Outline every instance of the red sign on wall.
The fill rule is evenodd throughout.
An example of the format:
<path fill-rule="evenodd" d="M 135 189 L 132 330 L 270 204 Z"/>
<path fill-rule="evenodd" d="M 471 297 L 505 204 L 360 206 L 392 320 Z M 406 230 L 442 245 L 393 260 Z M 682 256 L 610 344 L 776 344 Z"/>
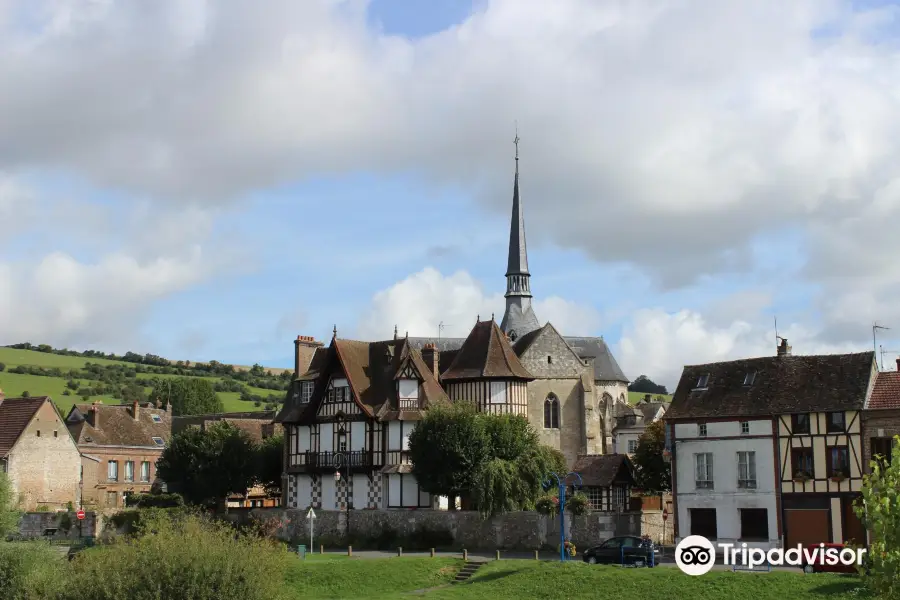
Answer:
<path fill-rule="evenodd" d="M 76 512 L 76 516 L 78 520 L 82 520 L 85 518 L 85 514 L 84 510 L 80 509 Z"/>

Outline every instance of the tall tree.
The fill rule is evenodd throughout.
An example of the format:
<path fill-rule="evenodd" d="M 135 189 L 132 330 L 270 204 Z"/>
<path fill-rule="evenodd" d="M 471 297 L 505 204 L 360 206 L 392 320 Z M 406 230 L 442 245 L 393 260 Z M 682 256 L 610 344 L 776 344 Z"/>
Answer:
<path fill-rule="evenodd" d="M 663 453 L 665 446 L 665 432 L 662 420 L 649 424 L 639 439 L 638 446 L 634 454 L 633 461 L 635 468 L 636 485 L 647 493 L 662 493 L 671 490 L 671 465 L 664 460 Z"/>
<path fill-rule="evenodd" d="M 433 406 L 409 435 L 409 453 L 413 465 L 412 470 L 421 489 L 429 493 L 450 498 L 450 510 L 455 509 L 455 498 L 464 494 L 471 488 L 474 474 L 490 455 L 489 444 L 484 423 L 473 404 L 464 402 L 457 402 L 452 404 Z"/>
<path fill-rule="evenodd" d="M 0 472 L 0 541 L 2 541 L 7 535 L 18 531 L 18 523 L 21 515 L 16 508 L 17 504 L 12 484 L 8 476 L 5 472 Z"/>
<path fill-rule="evenodd" d="M 175 378 L 154 378 L 150 395 L 151 399 L 163 405 L 167 402 L 171 402 L 172 414 L 176 416 L 191 415 L 223 412 L 224 408 L 221 400 L 218 396 L 213 385 L 209 380 L 198 377 L 177 377 Z"/>
<path fill-rule="evenodd" d="M 256 450 L 252 441 L 246 433 L 228 422 L 219 422 L 204 430 L 190 429 L 179 432 L 172 437 L 157 463 L 157 474 L 169 485 L 169 491 L 180 493 L 189 504 L 213 506 L 224 502 L 230 494 L 243 493 L 256 482 Z"/>
<path fill-rule="evenodd" d="M 900 437 L 895 436 L 891 457 L 889 461 L 880 458 L 871 462 L 871 473 L 865 476 L 861 490 L 862 502 L 857 502 L 854 509 L 872 536 L 866 556 L 869 562 L 869 568 L 864 578 L 866 584 L 873 593 L 873 597 L 895 599 L 900 597 L 900 500 Z"/>
<path fill-rule="evenodd" d="M 667 387 L 655 383 L 646 375 L 642 374 L 633 382 L 628 387 L 628 391 L 643 393 L 668 395 Z"/>
<path fill-rule="evenodd" d="M 263 440 L 256 449 L 257 462 L 255 471 L 257 483 L 263 486 L 270 497 L 276 497 L 281 491 L 283 467 L 284 445 L 284 439 L 282 435 L 276 435 Z"/>

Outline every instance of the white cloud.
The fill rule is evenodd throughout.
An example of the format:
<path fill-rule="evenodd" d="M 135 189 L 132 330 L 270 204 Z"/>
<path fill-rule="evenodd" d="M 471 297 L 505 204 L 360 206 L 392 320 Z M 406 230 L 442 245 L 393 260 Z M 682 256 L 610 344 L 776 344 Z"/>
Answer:
<path fill-rule="evenodd" d="M 658 383 L 666 385 L 670 392 L 675 391 L 683 366 L 775 354 L 776 346 L 774 326 L 765 324 L 766 319 L 752 313 L 752 321 L 739 320 L 723 325 L 712 323 L 696 312 L 686 309 L 671 314 L 659 309 L 644 309 L 636 312 L 624 329 L 617 347 L 617 358 L 623 368 L 632 378 L 644 373 Z M 844 343 L 830 344 L 819 341 L 819 332 L 794 323 L 779 326 L 779 335 L 787 339 L 794 353 L 808 355 L 868 351 L 873 347 L 858 343 Z"/>
<path fill-rule="evenodd" d="M 499 325 L 503 317 L 505 302 L 502 293 L 487 294 L 480 283 L 464 270 L 450 275 L 444 275 L 434 268 L 428 267 L 377 293 L 357 324 L 356 335 L 361 339 L 387 339 L 393 335 L 393 325 L 397 325 L 401 336 L 408 331 L 410 336 L 437 337 L 441 322 L 444 326 L 440 331 L 441 337 L 467 337 L 478 317 L 486 321 L 492 314 Z M 564 335 L 593 335 L 601 322 L 597 310 L 555 296 L 534 302 L 534 309 L 541 323 L 550 322 Z"/>

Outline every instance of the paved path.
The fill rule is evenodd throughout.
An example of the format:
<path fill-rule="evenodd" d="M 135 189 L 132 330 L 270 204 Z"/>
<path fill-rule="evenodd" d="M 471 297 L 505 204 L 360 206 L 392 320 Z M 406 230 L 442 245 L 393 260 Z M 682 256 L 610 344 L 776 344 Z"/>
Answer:
<path fill-rule="evenodd" d="M 397 557 L 397 552 L 370 550 L 354 550 L 352 556 L 364 559 Z M 522 552 L 507 552 L 501 551 L 500 557 L 504 560 L 535 560 L 534 553 Z M 496 554 L 488 552 L 468 552 L 468 559 L 473 562 L 487 562 L 496 560 Z M 660 561 L 656 566 L 670 568 L 677 568 L 671 552 L 667 554 L 664 550 Z M 559 561 L 559 553 L 541 552 L 538 560 L 547 561 Z M 430 552 L 423 552 L 403 551 L 402 556 L 407 557 L 430 557 Z M 435 556 L 439 557 L 462 558 L 462 552 L 436 552 Z M 772 567 L 771 571 L 803 572 L 798 567 Z M 712 569 L 719 571 L 732 571 L 732 566 L 728 565 L 716 564 Z M 337 556 L 346 555 L 346 550 L 330 550 L 324 554 Z M 768 572 L 761 568 L 757 568 L 753 572 L 760 573 Z M 580 562 L 581 556 L 576 556 L 573 560 Z M 748 572 L 747 569 L 740 572 Z"/>

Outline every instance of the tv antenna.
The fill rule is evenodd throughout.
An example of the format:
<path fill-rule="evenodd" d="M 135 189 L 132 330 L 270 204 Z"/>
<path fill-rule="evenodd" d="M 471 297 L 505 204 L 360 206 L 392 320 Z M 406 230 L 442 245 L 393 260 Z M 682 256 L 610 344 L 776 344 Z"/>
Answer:
<path fill-rule="evenodd" d="M 878 325 L 876 320 L 872 327 L 873 337 L 873 349 L 877 356 L 878 351 L 878 347 L 876 337 L 878 330 L 890 330 L 890 328 L 888 327 Z M 883 363 L 882 365 L 882 371 L 883 369 Z"/>
<path fill-rule="evenodd" d="M 900 354 L 900 352 L 891 350 L 884 350 L 883 345 L 879 345 L 881 361 L 881 370 L 884 371 L 884 356 L 886 353 L 889 354 Z"/>
<path fill-rule="evenodd" d="M 442 320 L 438 325 L 438 338 L 439 342 L 441 338 L 441 333 L 445 326 Z"/>

